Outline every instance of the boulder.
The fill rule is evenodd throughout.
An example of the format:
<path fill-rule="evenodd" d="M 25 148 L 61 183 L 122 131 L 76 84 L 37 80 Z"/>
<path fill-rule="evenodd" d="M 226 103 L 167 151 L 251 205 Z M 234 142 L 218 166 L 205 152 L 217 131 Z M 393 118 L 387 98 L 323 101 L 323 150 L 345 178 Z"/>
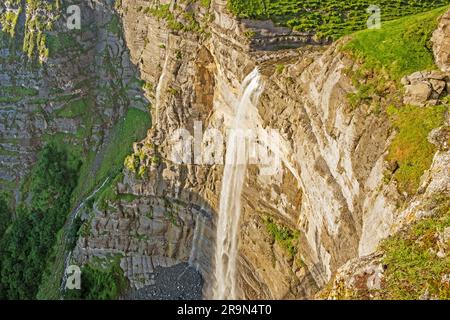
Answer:
<path fill-rule="evenodd" d="M 423 106 L 426 104 L 432 93 L 433 92 L 432 87 L 429 83 L 425 82 L 419 82 L 417 83 L 408 85 L 405 87 L 406 91 L 404 99 L 404 103 L 407 104 Z"/>

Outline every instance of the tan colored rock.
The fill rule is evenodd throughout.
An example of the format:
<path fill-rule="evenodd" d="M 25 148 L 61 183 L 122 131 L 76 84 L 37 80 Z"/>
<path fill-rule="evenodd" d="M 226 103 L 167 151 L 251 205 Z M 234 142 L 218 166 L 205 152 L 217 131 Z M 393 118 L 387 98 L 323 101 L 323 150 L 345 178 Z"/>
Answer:
<path fill-rule="evenodd" d="M 428 136 L 428 140 L 442 151 L 446 151 L 449 149 L 450 133 L 450 127 L 448 126 L 442 126 L 444 127 L 437 128 L 432 130 Z"/>
<path fill-rule="evenodd" d="M 417 106 L 424 106 L 427 102 L 428 98 L 431 96 L 432 92 L 432 88 L 430 84 L 425 82 L 419 82 L 419 83 L 408 85 L 405 87 L 406 91 L 404 102 L 405 104 L 409 104 Z"/>
<path fill-rule="evenodd" d="M 430 79 L 430 83 L 434 91 L 439 95 L 441 95 L 444 90 L 445 88 L 446 90 L 446 81 L 433 79 Z"/>
<path fill-rule="evenodd" d="M 436 63 L 441 70 L 445 72 L 450 72 L 450 9 L 442 17 L 437 30 L 433 34 L 432 38 L 433 46 L 433 50 L 435 58 Z"/>

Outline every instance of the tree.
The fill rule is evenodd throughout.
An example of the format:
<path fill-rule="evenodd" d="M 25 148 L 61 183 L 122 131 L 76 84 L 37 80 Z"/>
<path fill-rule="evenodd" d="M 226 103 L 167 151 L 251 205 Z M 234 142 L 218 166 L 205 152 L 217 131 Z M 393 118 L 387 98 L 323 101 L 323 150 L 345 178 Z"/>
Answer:
<path fill-rule="evenodd" d="M 56 240 L 56 234 L 63 226 L 70 209 L 71 194 L 76 184 L 79 162 L 70 158 L 66 150 L 54 144 L 47 144 L 38 155 L 38 160 L 32 173 L 29 191 L 32 200 L 28 206 L 19 206 L 16 214 L 16 218 L 8 229 L 0 243 L 0 298 L 7 299 L 31 299 L 35 298 L 50 252 Z"/>

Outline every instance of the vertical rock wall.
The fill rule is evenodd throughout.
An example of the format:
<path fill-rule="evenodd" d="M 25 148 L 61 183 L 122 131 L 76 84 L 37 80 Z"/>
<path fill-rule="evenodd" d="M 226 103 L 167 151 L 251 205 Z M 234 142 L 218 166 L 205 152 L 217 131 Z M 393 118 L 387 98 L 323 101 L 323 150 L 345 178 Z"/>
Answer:
<path fill-rule="evenodd" d="M 272 44 L 255 46 L 245 35 L 245 26 L 226 13 L 224 1 L 213 1 L 209 10 L 195 2 L 187 4 L 166 1 L 173 15 L 182 20 L 182 11 L 192 14 L 201 28 L 195 30 L 171 27 L 171 23 L 144 8 L 157 9 L 160 3 L 134 0 L 122 0 L 120 7 L 126 43 L 129 48 L 132 62 L 139 67 L 142 79 L 149 83 L 147 97 L 153 104 L 154 126 L 145 140 L 135 145 L 135 158 L 144 173 L 140 175 L 126 170 L 124 178 L 117 184 L 117 193 L 134 197 L 112 201 L 108 209 L 100 210 L 94 206 L 90 214 L 91 232 L 80 240 L 76 251 L 80 261 L 109 254 L 123 254 L 122 266 L 136 288 L 149 284 L 154 266 L 189 261 L 200 270 L 206 281 L 205 298 L 210 296 L 216 218 L 223 165 L 176 164 L 172 161 L 173 133 L 182 128 L 194 137 L 194 121 L 200 121 L 204 129 L 211 127 L 225 134 L 233 115 L 227 99 L 235 97 L 242 80 L 256 65 L 261 69 L 265 88 L 253 120 L 256 126 L 278 130 L 282 137 L 281 170 L 270 176 L 261 175 L 261 167 L 249 166 L 243 196 L 243 213 L 241 221 L 239 269 L 240 298 L 308 298 L 327 283 L 338 269 L 350 259 L 372 253 L 380 241 L 391 233 L 398 215 L 396 204 L 399 196 L 394 182 L 386 184 L 383 180 L 386 164 L 384 160 L 393 132 L 386 117 L 363 105 L 353 111 L 347 100 L 348 94 L 356 91 L 347 73 L 360 67 L 340 51 L 337 44 L 326 47 L 305 41 L 299 50 L 266 51 Z M 298 232 L 295 251 L 290 254 L 268 230 L 268 221 L 275 221 L 276 225 Z M 185 151 L 189 155 L 193 154 L 193 149 Z"/>

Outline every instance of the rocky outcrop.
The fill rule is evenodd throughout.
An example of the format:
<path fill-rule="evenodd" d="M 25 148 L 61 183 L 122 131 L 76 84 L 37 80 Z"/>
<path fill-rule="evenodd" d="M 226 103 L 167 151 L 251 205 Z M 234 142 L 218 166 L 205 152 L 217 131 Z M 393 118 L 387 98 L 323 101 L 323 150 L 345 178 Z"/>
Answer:
<path fill-rule="evenodd" d="M 402 82 L 405 86 L 404 104 L 408 104 L 417 106 L 434 105 L 440 104 L 443 97 L 450 93 L 450 78 L 449 73 L 434 71 L 424 71 L 422 72 L 416 72 L 403 78 Z"/>
<path fill-rule="evenodd" d="M 433 34 L 432 40 L 433 44 L 433 50 L 435 58 L 436 63 L 441 70 L 445 72 L 450 72 L 450 12 L 447 11 L 443 16 L 439 24 L 438 28 Z"/>
<path fill-rule="evenodd" d="M 435 217 L 442 209 L 448 216 L 448 201 L 450 193 L 450 178 L 448 174 L 448 164 L 450 160 L 450 153 L 446 142 L 450 137 L 448 129 L 449 120 L 448 118 L 446 126 L 434 130 L 429 137 L 430 142 L 435 144 L 439 149 L 434 158 L 431 168 L 424 174 L 419 192 L 406 208 L 400 210 L 390 228 L 392 235 L 408 231 L 411 225 L 425 218 Z M 389 282 L 385 279 L 388 267 L 384 262 L 387 248 L 381 248 L 374 253 L 363 257 L 350 260 L 338 270 L 332 282 L 316 296 L 317 298 L 334 299 L 391 299 L 388 293 Z M 432 239 L 428 251 L 444 262 L 449 252 L 449 234 L 450 228 L 446 227 L 440 232 L 432 234 Z M 422 234 L 414 234 L 414 243 L 423 243 Z M 448 273 L 441 278 L 443 288 L 448 287 Z M 436 299 L 425 292 L 427 288 L 418 288 L 424 291 L 424 295 L 420 299 Z M 443 209 L 440 201 L 436 199 L 443 199 L 444 203 Z M 388 266 L 393 269 L 397 266 Z"/>

